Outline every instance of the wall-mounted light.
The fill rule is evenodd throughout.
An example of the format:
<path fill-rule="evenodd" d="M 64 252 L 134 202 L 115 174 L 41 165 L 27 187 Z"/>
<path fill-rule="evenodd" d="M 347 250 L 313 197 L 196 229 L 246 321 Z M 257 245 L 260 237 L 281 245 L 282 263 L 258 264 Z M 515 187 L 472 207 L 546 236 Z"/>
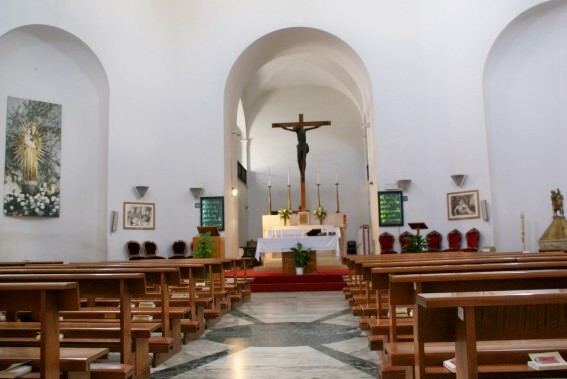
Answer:
<path fill-rule="evenodd" d="M 232 195 L 233 196 L 237 196 L 238 192 L 237 188 L 233 186 L 231 191 Z"/>
<path fill-rule="evenodd" d="M 231 133 L 233 135 L 235 135 L 239 137 L 241 136 L 241 132 L 237 130 L 232 130 Z"/>
<path fill-rule="evenodd" d="M 204 188 L 195 187 L 191 187 L 193 188 L 190 188 L 190 192 L 191 192 L 195 199 L 198 199 L 201 195 L 204 190 Z"/>
<path fill-rule="evenodd" d="M 451 175 L 451 177 L 453 181 L 458 187 L 462 187 L 464 184 L 467 178 L 467 175 L 464 175 L 461 174 L 457 175 Z"/>
<path fill-rule="evenodd" d="M 398 189 L 400 189 L 404 191 L 407 191 L 409 188 L 411 183 L 411 179 L 401 179 L 403 180 L 398 180 L 397 183 Z"/>
<path fill-rule="evenodd" d="M 139 199 L 145 196 L 149 188 L 148 186 L 135 186 L 134 188 L 136 193 Z"/>

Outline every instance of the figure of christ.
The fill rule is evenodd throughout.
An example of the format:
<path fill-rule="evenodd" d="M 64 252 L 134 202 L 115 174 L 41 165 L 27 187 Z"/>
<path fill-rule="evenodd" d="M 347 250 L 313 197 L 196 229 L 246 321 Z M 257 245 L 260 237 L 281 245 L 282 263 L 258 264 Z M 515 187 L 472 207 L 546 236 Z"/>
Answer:
<path fill-rule="evenodd" d="M 309 146 L 306 141 L 306 135 L 307 131 L 319 128 L 324 125 L 331 125 L 330 121 L 303 122 L 303 114 L 299 114 L 299 123 L 273 123 L 272 126 L 274 128 L 278 127 L 291 132 L 295 132 L 298 140 L 297 149 L 297 157 L 300 174 L 301 182 L 305 182 L 306 157 L 309 151 Z"/>
<path fill-rule="evenodd" d="M 23 161 L 24 177 L 26 181 L 37 181 L 38 173 L 39 144 L 40 142 L 39 137 L 37 133 L 36 126 L 37 125 L 35 121 L 31 121 L 28 125 L 26 132 L 23 137 L 23 148 L 24 152 Z"/>
<path fill-rule="evenodd" d="M 299 122 L 279 123 L 273 123 L 272 128 L 281 128 L 287 131 L 295 132 L 298 140 L 297 149 L 297 157 L 300 174 L 300 190 L 301 200 L 300 211 L 306 211 L 305 179 L 306 157 L 309 151 L 309 147 L 306 141 L 306 135 L 307 131 L 318 128 L 324 125 L 331 125 L 331 121 L 322 121 L 304 122 L 303 114 L 299 114 Z"/>

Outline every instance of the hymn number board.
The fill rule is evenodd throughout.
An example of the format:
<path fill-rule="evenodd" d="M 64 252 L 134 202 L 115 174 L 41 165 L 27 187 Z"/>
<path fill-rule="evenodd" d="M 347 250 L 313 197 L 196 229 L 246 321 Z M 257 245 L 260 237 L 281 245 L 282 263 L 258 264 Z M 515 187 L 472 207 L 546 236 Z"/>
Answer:
<path fill-rule="evenodd" d="M 215 197 L 200 197 L 200 222 L 201 226 L 216 226 L 219 231 L 224 231 L 224 197 L 220 196 Z"/>
<path fill-rule="evenodd" d="M 403 196 L 402 191 L 378 191 L 379 215 L 379 226 L 404 226 L 403 207 Z"/>

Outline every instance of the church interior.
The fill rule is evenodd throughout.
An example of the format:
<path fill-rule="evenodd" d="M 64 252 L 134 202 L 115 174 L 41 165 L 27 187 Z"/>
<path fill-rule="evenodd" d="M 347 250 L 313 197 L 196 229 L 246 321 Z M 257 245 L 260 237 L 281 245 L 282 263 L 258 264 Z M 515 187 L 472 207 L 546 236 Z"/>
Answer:
<path fill-rule="evenodd" d="M 274 377 L 261 367 L 244 363 L 264 355 L 268 366 L 277 364 L 271 353 L 294 359 L 304 354 L 300 365 L 283 364 L 276 376 L 304 378 L 314 378 L 322 367 L 310 368 L 309 361 L 330 360 L 324 377 L 402 377 L 369 340 L 376 327 L 355 310 L 365 292 L 359 279 L 379 275 L 371 270 L 362 276 L 365 258 L 408 260 L 404 251 L 461 252 L 466 259 L 477 260 L 472 251 L 482 254 L 494 264 L 524 263 L 517 252 L 567 250 L 567 231 L 560 189 L 567 188 L 567 178 L 561 164 L 567 160 L 567 0 L 441 0 L 436 2 L 413 0 L 306 1 L 286 0 L 118 0 L 111 3 L 91 0 L 1 0 L 0 5 L 0 133 L 3 211 L 0 221 L 0 262 L 54 262 L 93 264 L 128 261 L 134 254 L 129 246 L 154 257 L 154 266 L 176 261 L 181 274 L 194 275 L 190 265 L 169 257 L 193 255 L 199 244 L 198 227 L 217 226 L 215 258 L 239 260 L 244 256 L 262 263 L 248 271 L 283 270 L 284 274 L 295 274 L 294 265 L 276 240 L 305 238 L 318 253 L 306 276 L 319 269 L 344 270 L 344 294 L 307 292 L 285 295 L 256 294 L 229 309 L 218 324 L 208 320 L 206 332 L 193 324 L 194 340 L 183 346 L 184 355 L 143 368 L 134 367 L 133 377 L 255 377 Z M 336 335 L 329 340 L 304 338 L 300 349 L 285 338 L 286 333 L 307 333 L 306 322 L 322 334 Z M 248 332 L 273 333 L 276 346 L 264 340 L 233 343 Z M 272 319 L 270 301 L 289 305 L 279 310 L 288 320 Z M 288 323 L 289 330 L 261 329 L 273 322 Z M 550 252 L 545 258 L 560 266 L 561 256 Z M 419 301 L 432 307 L 436 300 L 424 295 Z M 320 244 L 302 234 L 317 231 Z M 370 318 L 381 319 L 380 309 L 373 308 Z M 418 360 L 411 375 L 422 376 Z M 213 287 L 211 271 L 204 288 Z M 234 265 L 233 285 L 240 272 Z M 310 303 L 322 307 L 307 312 Z M 119 360 L 128 356 L 123 345 Z M 0 370 L 3 364 L 0 332 Z"/>

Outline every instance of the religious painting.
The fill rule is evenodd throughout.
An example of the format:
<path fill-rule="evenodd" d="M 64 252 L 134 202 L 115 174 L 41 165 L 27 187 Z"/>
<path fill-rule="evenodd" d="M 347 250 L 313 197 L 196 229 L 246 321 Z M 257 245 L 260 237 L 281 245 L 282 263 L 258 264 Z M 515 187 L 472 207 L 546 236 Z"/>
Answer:
<path fill-rule="evenodd" d="M 466 191 L 450 193 L 447 194 L 447 202 L 448 220 L 454 220 L 469 219 L 480 218 L 479 201 L 479 197 L 478 190 L 473 190 L 469 191 Z"/>
<path fill-rule="evenodd" d="M 123 211 L 123 228 L 127 230 L 129 229 L 134 230 L 155 230 L 155 203 L 124 202 Z"/>
<path fill-rule="evenodd" d="M 298 212 L 298 225 L 309 225 L 309 212 Z"/>
<path fill-rule="evenodd" d="M 4 216 L 42 217 L 59 217 L 60 211 L 61 145 L 61 133 L 62 105 L 13 97 L 8 97 L 7 106 L 4 187 Z"/>

